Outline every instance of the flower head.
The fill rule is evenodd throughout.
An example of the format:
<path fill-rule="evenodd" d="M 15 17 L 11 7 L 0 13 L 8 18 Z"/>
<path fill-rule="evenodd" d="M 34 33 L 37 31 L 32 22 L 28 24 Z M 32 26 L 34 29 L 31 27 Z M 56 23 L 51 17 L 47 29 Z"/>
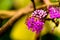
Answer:
<path fill-rule="evenodd" d="M 28 18 L 27 17 L 26 24 L 28 27 L 28 29 L 32 28 L 32 31 L 36 31 L 36 33 L 38 33 L 43 29 L 44 21 L 39 19 L 40 18 L 32 17 L 32 16 Z"/>
<path fill-rule="evenodd" d="M 60 8 L 58 7 L 50 7 L 48 8 L 50 15 L 50 17 L 51 19 L 56 18 L 60 18 Z"/>
<path fill-rule="evenodd" d="M 47 15 L 46 11 L 45 11 L 41 9 L 42 10 L 35 10 L 32 14 L 32 16 L 37 17 L 41 19 L 45 17 Z"/>

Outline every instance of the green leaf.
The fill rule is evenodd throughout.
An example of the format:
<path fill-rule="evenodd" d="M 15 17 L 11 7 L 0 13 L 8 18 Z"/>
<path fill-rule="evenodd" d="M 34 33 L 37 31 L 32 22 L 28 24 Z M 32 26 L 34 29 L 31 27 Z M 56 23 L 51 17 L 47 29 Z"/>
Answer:
<path fill-rule="evenodd" d="M 0 10 L 7 10 L 11 8 L 12 6 L 12 0 L 0 0 L 1 1 L 0 4 Z"/>
<path fill-rule="evenodd" d="M 60 38 L 53 34 L 48 33 L 40 38 L 42 39 L 40 40 L 60 40 Z"/>
<path fill-rule="evenodd" d="M 24 16 L 18 20 L 13 26 L 12 31 L 11 29 L 11 34 L 10 35 L 11 39 L 13 39 L 18 40 L 16 39 L 21 40 L 35 40 L 35 32 L 32 32 L 30 29 L 29 31 L 25 23 L 27 16 Z"/>
<path fill-rule="evenodd" d="M 52 2 L 58 2 L 58 0 L 49 0 Z"/>

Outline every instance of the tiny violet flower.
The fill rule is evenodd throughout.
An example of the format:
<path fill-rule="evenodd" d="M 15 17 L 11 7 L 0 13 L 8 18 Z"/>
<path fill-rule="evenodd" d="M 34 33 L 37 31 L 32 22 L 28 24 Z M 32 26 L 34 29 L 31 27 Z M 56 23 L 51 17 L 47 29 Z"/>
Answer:
<path fill-rule="evenodd" d="M 46 11 L 45 11 L 41 9 L 42 10 L 36 10 L 33 12 L 31 16 L 33 16 L 37 17 L 41 19 L 45 17 L 47 15 Z"/>
<path fill-rule="evenodd" d="M 43 29 L 44 21 L 39 19 L 40 18 L 32 17 L 32 16 L 28 18 L 27 17 L 26 24 L 28 27 L 28 29 L 32 28 L 33 33 L 35 30 L 37 34 L 38 33 Z"/>
<path fill-rule="evenodd" d="M 43 29 L 44 21 L 45 20 L 43 20 L 46 15 L 47 15 L 46 11 L 45 11 L 41 9 L 42 10 L 35 10 L 31 15 L 31 17 L 28 17 L 26 21 L 26 25 L 28 26 L 28 29 L 32 29 L 33 32 L 36 31 L 36 33 L 42 32 L 40 31 Z"/>
<path fill-rule="evenodd" d="M 52 6 L 48 8 L 50 16 L 51 19 L 58 18 L 60 18 L 60 8 L 58 7 L 52 7 Z"/>

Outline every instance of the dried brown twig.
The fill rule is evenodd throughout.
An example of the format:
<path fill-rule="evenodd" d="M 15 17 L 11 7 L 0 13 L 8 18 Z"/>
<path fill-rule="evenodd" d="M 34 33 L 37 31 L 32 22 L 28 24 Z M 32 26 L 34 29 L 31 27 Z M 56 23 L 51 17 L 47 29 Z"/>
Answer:
<path fill-rule="evenodd" d="M 32 5 L 28 5 L 28 6 L 15 12 L 16 13 L 10 20 L 9 19 L 7 23 L 3 25 L 0 29 L 0 34 L 4 32 L 6 29 L 7 31 L 8 26 L 11 26 L 14 21 L 19 18 L 22 14 L 23 13 L 27 13 L 31 11 L 33 11 L 33 7 L 30 6 Z"/>
<path fill-rule="evenodd" d="M 0 10 L 0 18 L 4 19 L 7 18 L 14 16 L 15 12 L 14 10 L 8 10 L 10 11 L 6 10 Z"/>
<path fill-rule="evenodd" d="M 14 16 L 16 14 L 16 10 L 0 10 L 0 18 L 4 19 L 7 18 Z M 37 6 L 37 8 L 42 8 L 47 6 L 48 4 L 49 3 L 45 4 L 44 4 L 40 6 Z M 60 3 L 58 2 L 54 3 L 50 4 L 52 5 L 58 5 Z M 25 10 L 24 8 L 23 10 Z M 18 11 L 20 11 L 19 9 Z"/>
<path fill-rule="evenodd" d="M 15 11 L 11 12 L 13 11 L 9 12 L 8 10 L 8 13 L 6 12 L 7 15 L 9 13 L 13 13 L 13 14 L 9 16 L 14 16 L 9 20 L 8 20 L 6 24 L 3 25 L 0 29 L 0 33 L 1 35 L 4 31 L 8 30 L 6 29 L 10 27 L 8 26 L 11 26 L 15 20 L 19 18 L 20 16 L 29 12 L 32 12 L 34 8 L 32 7 L 34 6 L 29 4 L 27 7 L 21 9 L 14 12 Z M 46 4 L 45 4 L 41 6 L 37 6 L 36 9 L 37 9 L 47 6 Z M 58 3 L 55 3 L 56 6 Z M 53 5 L 54 5 L 54 4 L 53 3 Z"/>

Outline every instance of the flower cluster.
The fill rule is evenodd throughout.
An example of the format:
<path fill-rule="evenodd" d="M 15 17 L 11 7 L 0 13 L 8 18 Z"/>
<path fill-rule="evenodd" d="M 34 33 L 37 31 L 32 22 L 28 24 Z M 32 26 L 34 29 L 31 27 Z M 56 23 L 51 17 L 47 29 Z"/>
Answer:
<path fill-rule="evenodd" d="M 51 20 L 52 19 L 56 18 L 60 18 L 60 8 L 58 7 L 52 7 L 52 6 L 48 8 L 50 15 Z"/>
<path fill-rule="evenodd" d="M 32 28 L 32 31 L 36 31 L 36 33 L 38 33 L 42 30 L 44 23 L 44 21 L 39 19 L 39 18 L 34 17 L 31 17 L 27 18 L 26 24 L 28 27 L 28 29 Z"/>
<path fill-rule="evenodd" d="M 31 15 L 31 17 L 28 17 L 26 21 L 26 24 L 28 27 L 29 30 L 31 28 L 33 32 L 36 31 L 36 33 L 42 32 L 40 31 L 44 28 L 43 27 L 45 20 L 43 19 L 47 16 L 47 12 L 41 9 L 42 10 L 35 10 Z M 50 19 L 59 18 L 60 18 L 60 8 L 58 7 L 54 7 L 50 6 L 48 9 L 50 15 Z"/>
<path fill-rule="evenodd" d="M 45 17 L 47 15 L 46 11 L 45 11 L 41 9 L 42 10 L 37 10 L 33 12 L 31 16 L 33 16 L 37 17 L 41 19 Z"/>
<path fill-rule="evenodd" d="M 30 18 L 29 16 L 26 21 L 26 25 L 28 26 L 28 29 L 32 28 L 32 31 L 36 31 L 36 33 L 39 33 L 43 28 L 44 22 L 43 18 L 47 15 L 46 11 L 42 10 L 37 10 L 33 12 Z"/>

